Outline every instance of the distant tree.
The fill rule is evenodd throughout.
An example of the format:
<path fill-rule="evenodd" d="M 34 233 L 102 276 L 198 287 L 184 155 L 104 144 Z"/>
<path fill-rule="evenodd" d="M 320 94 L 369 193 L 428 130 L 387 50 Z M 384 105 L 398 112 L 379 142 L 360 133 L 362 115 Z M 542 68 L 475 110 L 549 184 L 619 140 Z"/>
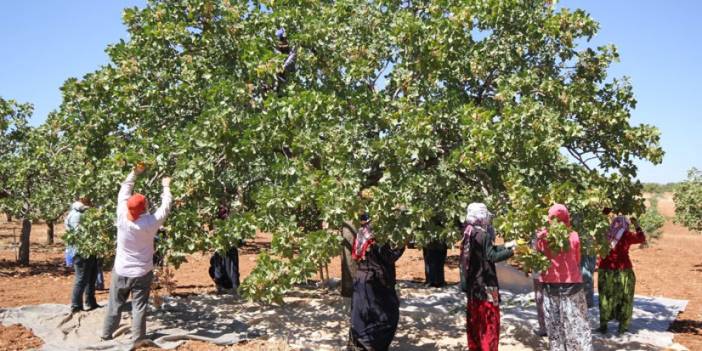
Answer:
<path fill-rule="evenodd" d="M 651 194 L 661 194 L 669 192 L 673 192 L 678 184 L 679 183 L 670 182 L 672 183 L 643 183 L 643 192 Z"/>
<path fill-rule="evenodd" d="M 35 205 L 38 219 L 45 221 L 47 225 L 47 244 L 54 244 L 55 226 L 62 216 L 68 211 L 72 201 L 82 195 L 73 191 L 78 172 L 84 172 L 77 160 L 82 158 L 77 156 L 82 152 L 78 145 L 74 145 L 61 133 L 56 114 L 52 113 L 43 124 L 34 130 L 35 138 L 35 151 L 33 155 L 37 162 L 44 165 L 39 174 L 42 183 L 37 189 L 36 201 Z"/>
<path fill-rule="evenodd" d="M 48 234 L 53 235 L 53 224 L 61 214 L 66 211 L 71 198 L 67 183 L 72 165 L 68 160 L 71 154 L 67 152 L 67 146 L 62 144 L 62 138 L 51 117 L 43 126 L 35 128 L 30 127 L 27 122 L 34 108 L 29 104 L 19 104 L 13 101 L 0 98 L 0 112 L 3 120 L 0 147 L 4 152 L 0 153 L 0 187 L 2 194 L 0 205 L 5 211 L 20 219 L 22 223 L 19 252 L 19 264 L 28 265 L 30 258 L 30 237 L 33 221 L 46 220 L 50 230 Z"/>
<path fill-rule="evenodd" d="M 0 210 L 6 213 L 9 221 L 11 216 L 9 203 L 11 192 L 9 184 L 10 180 L 13 175 L 9 160 L 18 154 L 21 142 L 25 140 L 30 130 L 27 119 L 32 115 L 33 108 L 31 104 L 20 104 L 13 100 L 6 100 L 0 97 L 0 201 Z"/>
<path fill-rule="evenodd" d="M 31 209 L 26 202 L 21 201 L 20 193 L 26 190 L 18 181 L 19 171 L 18 167 L 21 162 L 17 161 L 26 154 L 24 148 L 31 132 L 31 128 L 28 124 L 28 119 L 32 113 L 34 107 L 30 104 L 20 104 L 13 100 L 6 100 L 0 97 L 0 208 L 10 216 L 22 218 L 22 226 L 19 251 L 19 262 L 23 264 L 29 264 L 29 237 L 31 230 L 31 220 L 24 215 Z"/>
<path fill-rule="evenodd" d="M 686 181 L 679 183 L 676 188 L 674 193 L 675 211 L 675 222 L 683 225 L 695 232 L 702 233 L 702 171 L 692 168 L 688 173 L 688 177 Z"/>
<path fill-rule="evenodd" d="M 665 223 L 665 217 L 659 213 L 657 206 L 658 206 L 658 196 L 656 195 L 649 199 L 649 205 L 646 209 L 644 213 L 640 215 L 639 219 L 639 223 L 643 230 L 649 237 L 654 239 L 659 238 L 662 234 L 661 229 Z"/>
<path fill-rule="evenodd" d="M 654 194 L 658 194 L 662 192 L 663 187 L 664 186 L 658 183 L 643 183 L 643 192 L 645 193 Z"/>

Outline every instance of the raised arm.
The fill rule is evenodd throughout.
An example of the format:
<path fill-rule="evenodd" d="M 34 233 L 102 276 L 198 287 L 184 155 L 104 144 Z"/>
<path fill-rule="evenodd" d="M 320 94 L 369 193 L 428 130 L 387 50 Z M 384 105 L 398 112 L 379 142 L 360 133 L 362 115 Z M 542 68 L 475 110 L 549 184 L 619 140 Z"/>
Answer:
<path fill-rule="evenodd" d="M 405 250 L 405 246 L 400 247 L 396 248 L 391 247 L 390 243 L 386 243 L 380 247 L 380 251 L 382 258 L 389 263 L 393 263 L 401 257 Z"/>
<path fill-rule="evenodd" d="M 118 194 L 117 205 L 117 217 L 126 216 L 127 212 L 127 200 L 131 197 L 137 176 L 136 171 L 132 171 L 122 183 Z"/>
<path fill-rule="evenodd" d="M 170 212 L 171 207 L 172 197 L 170 190 L 170 184 L 171 180 L 168 176 L 162 179 L 162 184 L 163 188 L 161 198 L 161 204 L 154 214 L 154 215 L 160 227 L 161 226 Z"/>
<path fill-rule="evenodd" d="M 140 175 L 145 171 L 145 165 L 142 163 L 138 163 L 134 168 L 128 175 L 126 179 L 122 183 L 118 194 L 117 205 L 117 217 L 126 216 L 127 212 L 127 203 L 128 199 L 132 196 L 133 189 L 135 184 L 136 178 Z"/>
<path fill-rule="evenodd" d="M 631 218 L 631 224 L 635 226 L 636 231 L 635 232 L 631 237 L 631 243 L 634 244 L 642 244 L 646 242 L 646 237 L 644 232 L 640 226 L 637 219 L 635 218 Z"/>

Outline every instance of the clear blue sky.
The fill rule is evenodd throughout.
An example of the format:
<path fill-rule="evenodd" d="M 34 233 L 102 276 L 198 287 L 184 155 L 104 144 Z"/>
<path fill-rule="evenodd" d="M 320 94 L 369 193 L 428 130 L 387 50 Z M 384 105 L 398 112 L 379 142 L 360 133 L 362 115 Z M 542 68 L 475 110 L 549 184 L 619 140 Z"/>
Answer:
<path fill-rule="evenodd" d="M 579 7 L 589 12 L 601 25 L 600 32 L 593 40 L 594 45 L 613 43 L 619 47 L 621 62 L 611 69 L 610 76 L 631 76 L 638 104 L 633 114 L 633 122 L 655 124 L 662 132 L 662 144 L 666 154 L 663 164 L 655 167 L 646 162 L 641 162 L 639 176 L 642 181 L 663 182 L 678 181 L 685 178 L 687 169 L 695 166 L 702 169 L 702 97 L 699 86 L 702 82 L 702 25 L 698 15 L 702 12 L 702 1 L 692 0 L 664 1 L 644 0 L 564 0 L 558 6 Z M 122 8 L 143 5 L 144 0 L 103 1 L 87 0 L 53 1 L 24 0 L 3 2 L 0 20 L 0 96 L 35 104 L 34 124 L 41 123 L 50 111 L 58 107 L 61 100 L 59 88 L 68 77 L 79 77 L 98 68 L 108 60 L 104 50 L 107 45 L 127 36 L 121 20 Z"/>

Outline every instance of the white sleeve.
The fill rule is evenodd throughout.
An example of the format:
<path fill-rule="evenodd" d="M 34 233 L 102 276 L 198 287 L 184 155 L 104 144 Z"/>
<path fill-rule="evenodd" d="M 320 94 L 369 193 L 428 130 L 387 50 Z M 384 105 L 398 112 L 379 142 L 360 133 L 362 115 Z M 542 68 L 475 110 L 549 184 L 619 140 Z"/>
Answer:
<path fill-rule="evenodd" d="M 159 225 L 162 225 L 169 213 L 171 208 L 172 196 L 170 191 L 170 187 L 164 187 L 162 192 L 161 199 L 161 204 L 154 214 L 154 216 Z"/>
<path fill-rule="evenodd" d="M 131 197 L 132 193 L 135 183 L 136 179 L 136 175 L 134 172 L 130 172 L 126 179 L 122 183 L 118 194 L 117 205 L 117 215 L 118 219 L 123 216 L 126 216 L 127 210 L 127 200 Z"/>

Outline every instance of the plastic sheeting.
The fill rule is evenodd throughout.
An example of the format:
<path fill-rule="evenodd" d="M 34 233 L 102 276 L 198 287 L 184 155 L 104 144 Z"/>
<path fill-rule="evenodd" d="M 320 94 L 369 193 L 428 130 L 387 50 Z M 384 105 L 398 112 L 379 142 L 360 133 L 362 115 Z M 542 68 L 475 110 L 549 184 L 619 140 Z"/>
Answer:
<path fill-rule="evenodd" d="M 299 289 L 288 294 L 284 306 L 261 305 L 237 300 L 227 296 L 199 295 L 177 298 L 167 298 L 161 309 L 151 311 L 147 324 L 147 336 L 162 348 L 174 348 L 188 339 L 207 341 L 218 344 L 234 344 L 248 339 L 261 338 L 281 341 L 302 350 L 337 350 L 345 345 L 348 329 L 349 313 L 339 293 L 313 289 Z M 397 350 L 462 350 L 466 345 L 465 322 L 465 296 L 454 286 L 426 289 L 415 283 L 401 282 L 398 287 L 401 297 L 400 322 L 396 336 L 391 348 Z M 129 335 L 130 322 L 126 312 L 121 324 L 120 334 L 112 341 L 102 343 L 99 339 L 105 309 L 80 313 L 61 324 L 68 314 L 69 306 L 49 304 L 4 309 L 0 309 L 0 321 L 4 324 L 20 323 L 29 328 L 45 342 L 44 350 L 121 350 L 130 348 Z M 673 333 L 667 331 L 679 312 L 686 307 L 687 301 L 637 296 L 630 333 L 622 336 L 593 334 L 595 350 L 658 350 L 662 348 L 676 348 L 672 341 Z M 530 290 L 531 280 L 522 274 L 503 267 L 498 270 L 503 290 L 500 349 L 504 351 L 515 350 L 547 350 L 547 339 L 535 336 L 532 331 L 536 326 L 536 314 L 532 293 L 519 291 Z M 591 326 L 596 329 L 598 322 L 597 307 L 590 310 Z M 506 288 L 516 288 L 514 293 Z"/>

